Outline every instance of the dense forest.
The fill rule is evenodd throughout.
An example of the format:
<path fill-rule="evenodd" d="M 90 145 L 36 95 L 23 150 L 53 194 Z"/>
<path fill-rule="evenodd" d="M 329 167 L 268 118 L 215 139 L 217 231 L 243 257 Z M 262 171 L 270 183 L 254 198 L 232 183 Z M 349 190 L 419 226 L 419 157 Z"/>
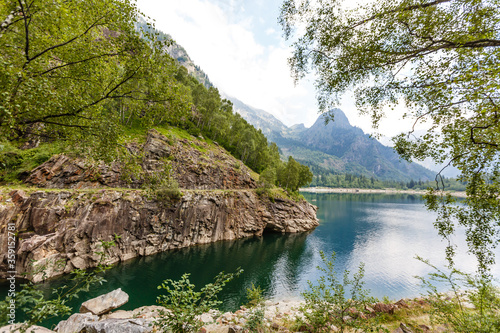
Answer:
<path fill-rule="evenodd" d="M 113 1 L 74 3 L 39 1 L 21 7 L 1 5 L 0 10 L 7 19 L 2 26 L 0 43 L 2 68 L 0 79 L 0 134 L 4 141 L 0 147 L 1 177 L 5 180 L 31 156 L 20 149 L 52 145 L 36 162 L 42 162 L 53 153 L 68 151 L 90 158 L 108 161 L 115 160 L 128 153 L 123 144 L 127 139 L 152 127 L 178 127 L 186 130 L 192 135 L 215 141 L 257 173 L 265 171 L 262 186 L 280 185 L 293 191 L 311 182 L 312 172 L 292 159 L 282 162 L 277 144 L 268 142 L 264 135 L 233 111 L 231 102 L 222 98 L 215 87 L 200 82 L 165 51 L 174 41 L 147 24 L 131 4 Z M 56 23 L 51 17 L 59 18 Z"/>
<path fill-rule="evenodd" d="M 436 182 L 434 181 L 411 180 L 408 182 L 401 181 L 381 180 L 371 177 L 369 178 L 362 175 L 348 174 L 319 173 L 314 175 L 311 185 L 313 187 L 351 188 L 378 189 L 390 188 L 401 189 L 423 190 L 436 187 Z M 458 191 L 465 191 L 465 184 L 453 178 L 447 178 L 443 177 L 440 181 L 445 190 Z"/>

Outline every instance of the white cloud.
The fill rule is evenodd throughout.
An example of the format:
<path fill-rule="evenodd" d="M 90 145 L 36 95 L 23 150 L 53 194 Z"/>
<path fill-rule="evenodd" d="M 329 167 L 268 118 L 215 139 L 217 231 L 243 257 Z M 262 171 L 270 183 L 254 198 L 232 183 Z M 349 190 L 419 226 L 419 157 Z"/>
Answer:
<path fill-rule="evenodd" d="M 186 49 L 192 60 L 203 69 L 218 88 L 250 105 L 272 113 L 288 125 L 308 121 L 311 117 L 311 110 L 315 110 L 315 94 L 301 85 L 294 87 L 287 63 L 291 51 L 286 45 L 265 46 L 257 42 L 252 28 L 252 17 L 243 17 L 235 22 L 234 8 L 235 4 L 224 9 L 209 1 L 197 0 L 169 1 L 139 0 L 139 7 L 148 15 L 156 19 L 157 28 L 172 35 L 174 39 Z M 267 33 L 276 33 L 275 27 L 269 27 Z M 314 119 L 318 115 L 313 111 Z"/>
<path fill-rule="evenodd" d="M 276 21 L 262 25 L 262 17 L 251 17 L 245 9 L 245 3 L 232 0 L 221 1 L 209 0 L 187 0 L 179 1 L 139 0 L 138 5 L 143 12 L 156 20 L 157 28 L 173 36 L 176 41 L 186 49 L 192 60 L 205 71 L 213 83 L 222 91 L 241 100 L 248 105 L 268 111 L 289 126 L 298 123 L 304 123 L 308 126 L 312 125 L 318 116 L 318 112 L 313 83 L 302 79 L 298 86 L 294 86 L 287 60 L 293 50 L 282 40 L 276 39 L 276 45 L 268 46 L 258 40 L 256 25 L 260 25 L 262 36 L 280 37 Z M 347 115 L 352 124 L 361 128 L 366 132 L 373 133 L 369 116 L 359 116 L 351 95 L 347 95 L 339 106 Z M 398 114 L 402 114 L 401 109 L 388 114 L 388 118 L 382 122 L 379 132 L 387 136 L 392 136 L 411 125 L 409 120 L 401 120 Z M 269 2 L 259 4 L 259 10 L 267 10 L 280 4 Z"/>

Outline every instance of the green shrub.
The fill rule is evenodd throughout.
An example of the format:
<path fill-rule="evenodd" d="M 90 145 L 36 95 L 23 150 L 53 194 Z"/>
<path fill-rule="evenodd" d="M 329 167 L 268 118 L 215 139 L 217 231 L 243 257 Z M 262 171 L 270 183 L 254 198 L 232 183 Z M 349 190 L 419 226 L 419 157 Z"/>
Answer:
<path fill-rule="evenodd" d="M 487 333 L 500 332 L 500 290 L 492 284 L 491 277 L 487 275 L 473 275 L 467 274 L 455 269 L 451 269 L 449 273 L 444 272 L 420 257 L 416 258 L 425 263 L 436 271 L 430 274 L 428 279 L 418 277 L 427 288 L 428 292 L 428 300 L 431 306 L 431 318 L 433 322 L 450 325 L 453 332 L 460 333 L 476 332 L 479 333 Z M 451 298 L 449 293 L 445 294 L 437 292 L 436 284 L 447 285 L 451 291 Z"/>
<path fill-rule="evenodd" d="M 265 331 L 264 320 L 265 310 L 263 306 L 259 306 L 253 309 L 252 309 L 250 314 L 244 326 L 245 330 L 250 333 L 260 333 Z"/>
<path fill-rule="evenodd" d="M 274 187 L 275 183 L 276 183 L 277 177 L 275 168 L 271 167 L 268 167 L 260 173 L 258 184 L 259 186 L 266 189 Z"/>
<path fill-rule="evenodd" d="M 206 285 L 199 291 L 195 291 L 195 285 L 190 282 L 189 278 L 190 274 L 183 274 L 180 280 L 176 281 L 169 279 L 166 280 L 157 288 L 166 290 L 167 294 L 161 295 L 157 298 L 157 303 L 166 308 L 168 311 L 161 311 L 161 317 L 154 323 L 160 327 L 163 332 L 183 333 L 196 332 L 202 327 L 203 323 L 197 319 L 198 316 L 212 309 L 216 309 L 222 302 L 216 298 L 226 284 L 241 274 L 243 270 L 238 268 L 235 273 L 227 273 L 221 272 L 214 278 L 214 282 Z"/>
<path fill-rule="evenodd" d="M 178 182 L 173 178 L 171 165 L 169 160 L 165 160 L 163 170 L 152 172 L 147 175 L 144 185 L 146 192 L 147 196 L 155 199 L 161 202 L 170 201 L 170 200 L 177 201 L 182 197 L 182 193 L 179 189 Z"/>
<path fill-rule="evenodd" d="M 247 288 L 246 291 L 246 296 L 248 301 L 247 306 L 252 307 L 256 307 L 261 305 L 264 303 L 263 290 L 258 286 L 256 287 L 252 282 L 251 288 Z"/>
<path fill-rule="evenodd" d="M 302 293 L 305 303 L 300 309 L 304 319 L 298 318 L 299 323 L 305 319 L 304 324 L 308 325 L 312 328 L 313 332 L 330 332 L 332 329 L 340 332 L 364 332 L 377 331 L 387 332 L 387 330 L 377 325 L 376 321 L 372 319 L 368 320 L 365 315 L 365 307 L 369 304 L 374 303 L 375 299 L 368 296 L 369 291 L 364 289 L 364 283 L 362 279 L 364 275 L 364 264 L 360 265 L 357 273 L 350 277 L 350 271 L 344 271 L 342 281 L 338 279 L 334 264 L 336 256 L 334 251 L 329 260 L 321 250 L 320 255 L 326 267 L 317 267 L 323 274 L 315 285 L 310 281 L 308 281 L 308 290 Z"/>

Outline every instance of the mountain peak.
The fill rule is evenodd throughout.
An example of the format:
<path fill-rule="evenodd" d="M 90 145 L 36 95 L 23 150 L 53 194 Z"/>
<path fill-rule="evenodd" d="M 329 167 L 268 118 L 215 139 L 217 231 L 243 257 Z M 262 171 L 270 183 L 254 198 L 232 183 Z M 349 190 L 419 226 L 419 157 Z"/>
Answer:
<path fill-rule="evenodd" d="M 325 113 L 320 115 L 312 127 L 325 126 L 325 123 L 328 122 L 326 126 L 332 128 L 343 128 L 345 129 L 353 127 L 350 123 L 344 112 L 337 108 L 329 111 Z"/>
<path fill-rule="evenodd" d="M 306 130 L 306 128 L 304 124 L 302 123 L 298 124 L 296 124 L 290 127 L 291 130 L 297 131 L 301 131 Z"/>

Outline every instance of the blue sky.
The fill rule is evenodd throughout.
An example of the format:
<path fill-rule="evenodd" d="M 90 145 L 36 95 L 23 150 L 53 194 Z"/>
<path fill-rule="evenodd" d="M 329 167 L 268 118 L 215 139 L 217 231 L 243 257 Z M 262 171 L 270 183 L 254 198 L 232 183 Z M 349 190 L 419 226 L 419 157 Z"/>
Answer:
<path fill-rule="evenodd" d="M 223 92 L 239 99 L 251 106 L 270 112 L 288 126 L 302 122 L 307 126 L 312 125 L 318 116 L 318 111 L 312 79 L 300 81 L 298 85 L 294 85 L 287 62 L 292 51 L 290 42 L 284 40 L 278 18 L 282 0 L 164 0 L 138 0 L 139 9 L 155 20 L 156 27 L 166 33 L 172 35 L 175 40 L 186 49 L 192 60 L 205 71 L 213 83 Z M 340 107 L 346 114 L 352 124 L 361 128 L 368 133 L 373 133 L 369 117 L 358 115 L 351 97 L 347 94 L 341 101 Z M 409 120 L 401 121 L 398 116 L 392 116 L 380 124 L 379 132 L 387 136 L 395 135 L 402 129 L 409 126 Z"/>

